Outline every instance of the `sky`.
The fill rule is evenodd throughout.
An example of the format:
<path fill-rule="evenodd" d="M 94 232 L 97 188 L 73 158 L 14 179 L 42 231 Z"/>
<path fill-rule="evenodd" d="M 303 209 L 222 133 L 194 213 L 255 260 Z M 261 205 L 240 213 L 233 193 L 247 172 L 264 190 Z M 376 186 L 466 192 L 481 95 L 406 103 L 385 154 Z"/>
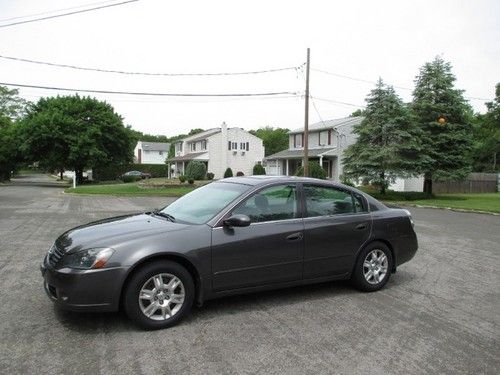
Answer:
<path fill-rule="evenodd" d="M 415 78 L 421 66 L 439 55 L 452 64 L 457 88 L 463 89 L 475 111 L 485 112 L 484 102 L 493 99 L 495 84 L 500 81 L 500 0 L 454 1 L 437 0 L 429 1 L 358 1 L 291 1 L 267 0 L 237 1 L 143 0 L 74 15 L 3 27 L 9 23 L 122 2 L 126 0 L 103 1 L 93 0 L 0 0 L 0 55 L 67 65 L 132 72 L 165 73 L 198 73 L 243 72 L 287 68 L 293 69 L 261 74 L 218 76 L 152 76 L 96 72 L 34 64 L 0 58 L 0 82 L 17 84 L 77 89 L 158 93 L 225 94 L 290 92 L 276 97 L 163 97 L 105 94 L 87 94 L 110 103 L 132 128 L 146 133 L 172 136 L 197 128 L 206 129 L 219 126 L 224 121 L 231 127 L 237 126 L 248 130 L 266 126 L 294 129 L 303 126 L 306 48 L 311 48 L 311 89 L 310 123 L 347 116 L 365 104 L 365 98 L 379 77 L 393 86 L 404 101 L 410 101 Z M 44 96 L 67 95 L 77 93 L 21 87 L 19 95 L 33 102 Z M 40 14 L 25 18 L 16 17 Z"/>

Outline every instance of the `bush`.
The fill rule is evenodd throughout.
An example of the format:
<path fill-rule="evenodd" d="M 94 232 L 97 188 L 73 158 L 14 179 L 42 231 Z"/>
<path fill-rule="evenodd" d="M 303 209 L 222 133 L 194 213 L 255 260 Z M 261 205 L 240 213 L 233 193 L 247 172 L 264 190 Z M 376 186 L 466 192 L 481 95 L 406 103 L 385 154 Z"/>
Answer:
<path fill-rule="evenodd" d="M 188 179 L 188 183 L 192 185 L 193 183 L 194 185 L 194 179 L 190 178 Z"/>
<path fill-rule="evenodd" d="M 253 175 L 266 175 L 266 172 L 264 167 L 260 164 L 255 164 L 253 168 Z"/>
<path fill-rule="evenodd" d="M 206 164 L 200 161 L 190 161 L 187 166 L 186 169 L 185 174 L 188 179 L 201 180 L 205 179 L 206 173 Z"/>
<path fill-rule="evenodd" d="M 357 188 L 361 190 L 377 199 L 385 201 L 410 201 L 419 200 L 432 199 L 436 197 L 423 192 L 402 192 L 387 190 L 385 194 L 380 193 L 378 189 L 372 185 L 366 186 L 361 186 Z"/>
<path fill-rule="evenodd" d="M 326 172 L 317 162 L 313 161 L 309 161 L 308 166 L 309 164 L 309 177 L 321 179 L 326 179 Z M 302 165 L 296 172 L 296 176 L 303 176 L 304 174 L 304 170 Z"/>
<path fill-rule="evenodd" d="M 137 181 L 141 180 L 141 177 L 139 176 L 135 176 L 130 175 L 126 176 L 122 176 L 121 179 L 124 183 L 136 182 Z"/>
<path fill-rule="evenodd" d="M 225 172 L 224 173 L 224 178 L 233 177 L 233 173 L 231 168 L 227 168 Z"/>
<path fill-rule="evenodd" d="M 180 183 L 184 183 L 186 180 L 186 176 L 184 175 L 180 175 L 179 178 Z"/>
<path fill-rule="evenodd" d="M 214 173 L 208 172 L 206 175 L 206 176 L 208 180 L 213 180 L 214 177 Z"/>
<path fill-rule="evenodd" d="M 237 178 L 238 177 L 244 176 L 244 173 L 242 171 L 238 171 L 236 174 Z"/>

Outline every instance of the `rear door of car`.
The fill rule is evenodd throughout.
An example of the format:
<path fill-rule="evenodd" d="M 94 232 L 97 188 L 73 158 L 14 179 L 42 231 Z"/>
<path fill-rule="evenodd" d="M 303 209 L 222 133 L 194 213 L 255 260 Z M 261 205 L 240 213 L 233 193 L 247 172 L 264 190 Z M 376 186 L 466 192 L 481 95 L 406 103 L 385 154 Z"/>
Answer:
<path fill-rule="evenodd" d="M 299 280 L 302 276 L 303 250 L 303 224 L 298 196 L 297 184 L 293 183 L 285 183 L 266 187 L 256 192 L 242 202 L 224 217 L 226 218 L 234 214 L 243 214 L 249 216 L 252 223 L 246 227 L 229 227 L 222 225 L 216 226 L 212 233 L 212 279 L 214 291 L 220 291 L 264 285 Z"/>
<path fill-rule="evenodd" d="M 304 228 L 305 242 L 303 279 L 333 276 L 343 276 L 352 270 L 357 252 L 370 236 L 372 221 L 366 200 L 359 194 L 343 188 L 331 185 L 309 184 L 303 184 L 304 210 Z"/>

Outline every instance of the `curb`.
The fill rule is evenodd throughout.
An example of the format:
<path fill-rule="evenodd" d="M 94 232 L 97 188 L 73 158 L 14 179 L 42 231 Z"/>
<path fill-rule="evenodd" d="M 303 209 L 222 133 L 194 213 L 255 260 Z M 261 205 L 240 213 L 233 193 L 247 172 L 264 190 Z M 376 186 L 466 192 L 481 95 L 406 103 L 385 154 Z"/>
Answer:
<path fill-rule="evenodd" d="M 453 211 L 458 212 L 469 213 L 486 214 L 496 216 L 500 216 L 500 213 L 491 212 L 478 210 L 465 209 L 449 207 L 446 207 L 422 205 L 407 203 L 402 203 L 398 202 L 397 204 L 403 206 L 415 207 L 420 208 L 424 208 L 437 209 Z"/>

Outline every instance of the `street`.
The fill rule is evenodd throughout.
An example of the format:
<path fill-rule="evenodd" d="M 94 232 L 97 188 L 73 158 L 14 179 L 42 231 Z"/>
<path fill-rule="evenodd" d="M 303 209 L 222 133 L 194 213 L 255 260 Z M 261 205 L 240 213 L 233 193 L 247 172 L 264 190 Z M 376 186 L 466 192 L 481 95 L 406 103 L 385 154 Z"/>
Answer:
<path fill-rule="evenodd" d="M 0 366 L 3 374 L 30 373 L 211 374 L 324 374 L 328 373 L 357 374 L 402 373 L 497 374 L 500 370 L 499 324 L 500 320 L 500 216 L 417 208 L 410 208 L 415 220 L 420 248 L 413 260 L 399 268 L 383 291 L 368 294 L 355 291 L 348 282 L 327 283 L 209 301 L 201 308 L 193 308 L 192 313 L 177 326 L 164 330 L 147 332 L 136 329 L 122 313 L 96 314 L 76 314 L 57 310 L 44 293 L 39 265 L 55 238 L 67 229 L 97 219 L 160 207 L 172 202 L 173 198 L 147 197 L 83 196 L 64 194 L 63 189 L 42 176 L 0 186 Z"/>

